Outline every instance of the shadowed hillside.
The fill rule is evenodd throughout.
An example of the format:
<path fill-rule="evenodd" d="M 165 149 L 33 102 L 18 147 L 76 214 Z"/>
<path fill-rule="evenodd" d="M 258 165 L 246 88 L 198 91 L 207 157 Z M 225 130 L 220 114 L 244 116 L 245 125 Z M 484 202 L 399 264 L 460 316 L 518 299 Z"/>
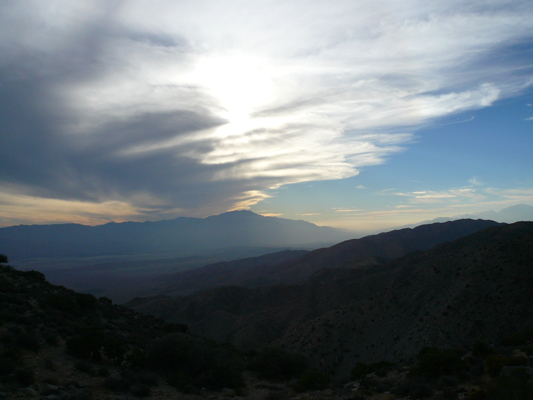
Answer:
<path fill-rule="evenodd" d="M 281 285 L 255 289 L 227 287 L 180 299 L 166 298 L 138 300 L 135 309 L 166 317 L 171 321 L 189 323 L 192 331 L 221 340 L 227 340 L 243 347 L 261 346 L 272 342 L 308 355 L 324 369 L 339 374 L 346 374 L 360 361 L 398 360 L 413 357 L 425 346 L 467 347 L 480 338 L 492 343 L 498 337 L 514 331 L 533 318 L 533 260 L 533 223 L 517 223 L 512 225 L 494 226 L 450 243 L 444 243 L 426 252 L 417 252 L 383 265 L 354 268 L 326 269 L 319 271 L 306 281 L 296 285 Z"/>
<path fill-rule="evenodd" d="M 453 240 L 470 234 L 490 226 L 499 225 L 493 221 L 477 220 L 460 220 L 452 222 L 422 226 L 412 229 L 403 229 L 346 241 L 333 246 L 308 252 L 281 252 L 265 256 L 209 265 L 202 268 L 163 276 L 164 284 L 153 288 L 148 294 L 163 294 L 173 296 L 183 296 L 221 286 L 237 286 L 250 288 L 267 286 L 280 283 L 285 284 L 295 283 L 309 277 L 321 268 L 349 267 L 354 268 L 380 264 L 389 259 L 394 259 L 416 250 L 427 250 L 442 242 Z"/>

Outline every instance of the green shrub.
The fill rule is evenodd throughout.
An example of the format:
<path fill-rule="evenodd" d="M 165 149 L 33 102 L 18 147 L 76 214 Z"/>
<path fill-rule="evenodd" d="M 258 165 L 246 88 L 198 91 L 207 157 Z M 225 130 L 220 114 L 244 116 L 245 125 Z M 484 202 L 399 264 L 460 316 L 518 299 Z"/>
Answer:
<path fill-rule="evenodd" d="M 505 366 L 527 366 L 527 358 L 523 357 L 519 357 L 495 355 L 492 355 L 486 358 L 486 371 L 493 377 L 499 376 L 501 369 Z"/>
<path fill-rule="evenodd" d="M 422 349 L 418 356 L 418 360 L 416 366 L 409 371 L 409 376 L 423 375 L 432 378 L 438 378 L 443 375 L 449 375 L 458 376 L 462 371 L 466 370 L 467 365 L 461 358 L 463 352 L 456 349 L 444 349 L 425 347 L 427 348 Z"/>

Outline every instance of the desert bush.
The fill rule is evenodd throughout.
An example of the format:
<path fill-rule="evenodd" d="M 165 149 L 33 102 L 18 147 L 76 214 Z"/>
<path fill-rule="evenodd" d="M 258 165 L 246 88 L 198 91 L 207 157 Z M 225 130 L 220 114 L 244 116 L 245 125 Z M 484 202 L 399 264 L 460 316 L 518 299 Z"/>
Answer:
<path fill-rule="evenodd" d="M 79 371 L 87 373 L 91 375 L 95 375 L 95 371 L 93 366 L 87 362 L 85 361 L 79 361 L 74 364 L 74 367 Z"/>
<path fill-rule="evenodd" d="M 524 368 L 516 370 L 511 376 L 502 376 L 488 383 L 486 387 L 486 400 L 492 400 L 510 399 L 517 400 L 533 400 L 533 384 L 531 380 L 531 377 Z"/>
<path fill-rule="evenodd" d="M 393 368 L 395 364 L 385 361 L 380 361 L 380 362 L 368 364 L 364 363 L 357 363 L 355 367 L 351 370 L 351 380 L 358 380 L 362 376 L 366 374 L 376 373 L 376 375 L 383 377 Z"/>
<path fill-rule="evenodd" d="M 196 338 L 183 334 L 172 334 L 154 341 L 149 346 L 146 353 L 137 360 L 137 365 L 164 373 L 167 377 L 168 382 L 182 389 L 187 385 L 197 386 L 217 390 L 227 387 L 232 388 L 242 387 L 244 383 L 242 376 L 243 365 L 238 354 L 230 349 L 202 339 Z"/>
<path fill-rule="evenodd" d="M 129 390 L 132 384 L 133 383 L 129 380 L 121 377 L 109 377 L 105 379 L 104 383 L 104 387 L 111 390 L 111 391 L 118 392 L 125 392 Z"/>
<path fill-rule="evenodd" d="M 37 353 L 41 348 L 39 337 L 34 333 L 22 332 L 17 338 L 18 344 L 23 348 L 31 351 Z"/>
<path fill-rule="evenodd" d="M 15 377 L 16 379 L 21 385 L 28 386 L 34 383 L 35 381 L 35 375 L 33 370 L 29 369 L 17 369 L 15 372 Z"/>
<path fill-rule="evenodd" d="M 170 323 L 168 323 L 163 326 L 163 330 L 167 333 L 187 333 L 189 328 L 188 325 L 184 324 Z"/>
<path fill-rule="evenodd" d="M 302 392 L 320 390 L 324 390 L 329 386 L 330 382 L 330 376 L 316 369 L 308 369 L 299 377 L 294 386 L 295 390 L 298 392 Z"/>
<path fill-rule="evenodd" d="M 127 344 L 123 341 L 119 339 L 108 339 L 103 342 L 103 351 L 106 356 L 112 361 L 115 366 L 120 366 L 124 360 L 125 355 L 128 349 Z"/>
<path fill-rule="evenodd" d="M 72 355 L 79 358 L 86 359 L 92 358 L 94 361 L 99 362 L 101 358 L 100 350 L 104 344 L 104 335 L 100 331 L 96 330 L 88 329 L 80 335 L 74 336 L 70 338 L 66 341 L 67 348 L 67 352 Z"/>
<path fill-rule="evenodd" d="M 417 364 L 409 371 L 408 376 L 414 376 L 421 375 L 433 378 L 438 378 L 443 375 L 452 375 L 457 376 L 466 369 L 466 363 L 461 358 L 463 352 L 456 349 L 444 349 L 425 347 L 427 348 L 422 349 L 418 356 Z"/>
<path fill-rule="evenodd" d="M 94 295 L 81 293 L 76 293 L 75 296 L 75 301 L 77 306 L 83 311 L 93 311 L 98 303 L 98 301 Z"/>
<path fill-rule="evenodd" d="M 264 350 L 256 355 L 251 361 L 248 366 L 250 370 L 254 371 L 263 379 L 278 381 L 284 381 L 299 377 L 309 366 L 309 362 L 303 355 L 291 353 L 281 348 L 272 347 Z"/>
<path fill-rule="evenodd" d="M 493 377 L 499 376 L 501 369 L 505 366 L 527 366 L 527 358 L 523 357 L 504 356 L 498 355 L 492 355 L 486 358 L 486 371 Z"/>
<path fill-rule="evenodd" d="M 149 371 L 141 371 L 137 373 L 136 377 L 136 381 L 145 385 L 152 386 L 157 386 L 159 382 L 159 377 L 156 373 Z"/>
<path fill-rule="evenodd" d="M 31 281 L 36 282 L 46 282 L 45 275 L 41 272 L 33 270 L 29 271 L 20 271 L 22 276 Z"/>
<path fill-rule="evenodd" d="M 149 397 L 151 394 L 151 390 L 149 386 L 142 384 L 135 384 L 131 389 L 131 393 L 136 397 L 142 398 Z"/>
<path fill-rule="evenodd" d="M 489 355 L 496 353 L 495 352 L 494 348 L 489 345 L 485 342 L 480 340 L 477 340 L 474 345 L 473 347 L 472 354 L 474 357 L 482 359 L 486 359 Z"/>
<path fill-rule="evenodd" d="M 41 300 L 41 306 L 44 308 L 52 308 L 68 313 L 72 315 L 77 316 L 81 315 L 79 305 L 75 302 L 74 302 L 72 297 L 64 294 L 56 293 L 49 293 L 45 298 Z"/>

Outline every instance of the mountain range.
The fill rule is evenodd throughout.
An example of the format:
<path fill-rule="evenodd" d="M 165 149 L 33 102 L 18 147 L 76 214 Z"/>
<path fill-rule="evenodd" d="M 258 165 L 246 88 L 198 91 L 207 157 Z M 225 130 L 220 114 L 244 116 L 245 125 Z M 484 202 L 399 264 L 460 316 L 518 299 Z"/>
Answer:
<path fill-rule="evenodd" d="M 306 279 L 294 284 L 280 284 L 257 288 L 249 288 L 232 286 L 212 289 L 192 296 L 173 298 L 165 296 L 133 300 L 127 304 L 137 310 L 163 317 L 174 322 L 187 323 L 192 332 L 217 340 L 230 342 L 241 348 L 255 349 L 274 344 L 305 354 L 324 370 L 343 377 L 359 362 L 411 360 L 425 346 L 465 348 L 479 338 L 492 344 L 496 339 L 517 331 L 525 323 L 533 320 L 533 268 L 533 223 L 529 222 L 501 225 L 493 222 L 488 226 L 454 240 L 441 243 L 428 250 L 418 250 L 402 256 L 392 244 L 383 246 L 393 258 L 395 254 L 402 257 L 386 262 L 381 258 L 374 263 L 358 264 L 358 255 L 340 256 L 343 243 L 329 254 L 322 251 L 308 253 L 296 260 L 323 257 L 323 266 Z M 426 235 L 413 235 L 416 229 L 396 232 L 393 236 L 412 238 L 411 246 L 423 237 L 428 237 L 428 246 L 433 233 L 457 224 L 474 226 L 482 221 L 455 221 L 421 227 Z M 361 238 L 359 242 L 365 258 L 372 254 Z M 330 265 L 327 260 L 338 260 Z"/>
<path fill-rule="evenodd" d="M 162 276 L 160 280 L 164 282 L 164 286 L 156 286 L 150 292 L 174 296 L 184 296 L 216 287 L 227 286 L 239 286 L 249 288 L 266 286 L 281 283 L 288 284 L 298 282 L 309 277 L 317 271 L 323 268 L 346 267 L 353 268 L 357 266 L 379 265 L 387 260 L 394 259 L 416 250 L 427 250 L 442 242 L 454 240 L 490 226 L 498 225 L 496 222 L 481 220 L 461 220 L 459 221 L 421 226 L 413 229 L 404 229 L 348 240 L 327 248 L 318 249 L 310 252 L 300 251 L 286 251 L 268 255 L 212 264 L 199 268 Z"/>
<path fill-rule="evenodd" d="M 522 221 L 533 221 L 533 207 L 525 204 L 520 204 L 512 206 L 499 210 L 501 211 L 495 211 L 491 210 L 473 214 L 464 214 L 451 217 L 439 217 L 431 220 L 427 220 L 413 224 L 405 225 L 396 229 L 407 228 L 413 228 L 417 226 L 439 222 L 444 222 L 462 219 L 480 219 L 491 220 L 502 223 L 512 223 Z"/>
<path fill-rule="evenodd" d="M 188 218 L 182 217 L 167 221 L 110 223 L 97 226 L 88 226 L 76 224 L 38 225 L 23 225 L 0 228 L 0 252 L 10 255 L 10 260 L 45 257 L 94 257 L 108 255 L 159 254 L 192 255 L 207 251 L 236 247 L 250 247 L 281 248 L 300 247 L 315 248 L 321 245 L 332 244 L 354 236 L 349 231 L 327 227 L 320 227 L 309 222 L 262 216 L 249 211 L 235 211 L 205 218 Z"/>

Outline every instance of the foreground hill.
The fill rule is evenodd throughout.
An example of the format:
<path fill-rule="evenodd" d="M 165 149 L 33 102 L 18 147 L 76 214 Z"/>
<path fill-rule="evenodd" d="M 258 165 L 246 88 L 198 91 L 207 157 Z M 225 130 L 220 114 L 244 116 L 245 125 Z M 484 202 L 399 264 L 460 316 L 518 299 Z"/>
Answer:
<path fill-rule="evenodd" d="M 307 278 L 320 269 L 325 268 L 350 267 L 361 267 L 381 264 L 385 261 L 399 257 L 416 250 L 426 250 L 446 241 L 451 241 L 489 227 L 499 225 L 495 222 L 482 220 L 461 220 L 452 222 L 422 226 L 412 229 L 403 229 L 346 241 L 330 247 L 307 252 L 288 251 L 252 258 L 213 264 L 198 269 L 162 276 L 163 284 L 154 286 L 150 292 L 174 296 L 184 296 L 222 286 L 238 286 L 247 288 L 262 287 L 280 283 L 286 284 L 295 283 Z"/>
<path fill-rule="evenodd" d="M 161 298 L 137 300 L 134 308 L 179 322 L 188 323 L 192 331 L 215 339 L 229 341 L 245 348 L 259 347 L 272 343 L 306 354 L 325 370 L 341 375 L 348 373 L 357 363 L 412 358 L 425 346 L 467 347 L 479 338 L 493 343 L 497 338 L 514 331 L 533 318 L 533 223 L 522 223 L 491 227 L 452 242 L 441 244 L 427 252 L 417 252 L 382 265 L 351 268 L 347 267 L 321 270 L 302 283 L 293 285 L 280 285 L 255 289 L 232 287 L 222 288 L 185 298 Z"/>
<path fill-rule="evenodd" d="M 190 254 L 203 251 L 235 247 L 316 247 L 320 245 L 335 243 L 353 235 L 347 231 L 326 227 L 320 227 L 308 222 L 261 216 L 248 211 L 235 211 L 205 218 L 186 218 L 182 217 L 172 220 L 140 223 L 136 222 L 112 223 L 93 227 L 76 224 L 70 224 L 19 226 L 0 228 L 0 253 L 9 254 L 11 259 L 45 257 L 92 257 L 106 255 L 115 255 L 157 253 Z"/>

